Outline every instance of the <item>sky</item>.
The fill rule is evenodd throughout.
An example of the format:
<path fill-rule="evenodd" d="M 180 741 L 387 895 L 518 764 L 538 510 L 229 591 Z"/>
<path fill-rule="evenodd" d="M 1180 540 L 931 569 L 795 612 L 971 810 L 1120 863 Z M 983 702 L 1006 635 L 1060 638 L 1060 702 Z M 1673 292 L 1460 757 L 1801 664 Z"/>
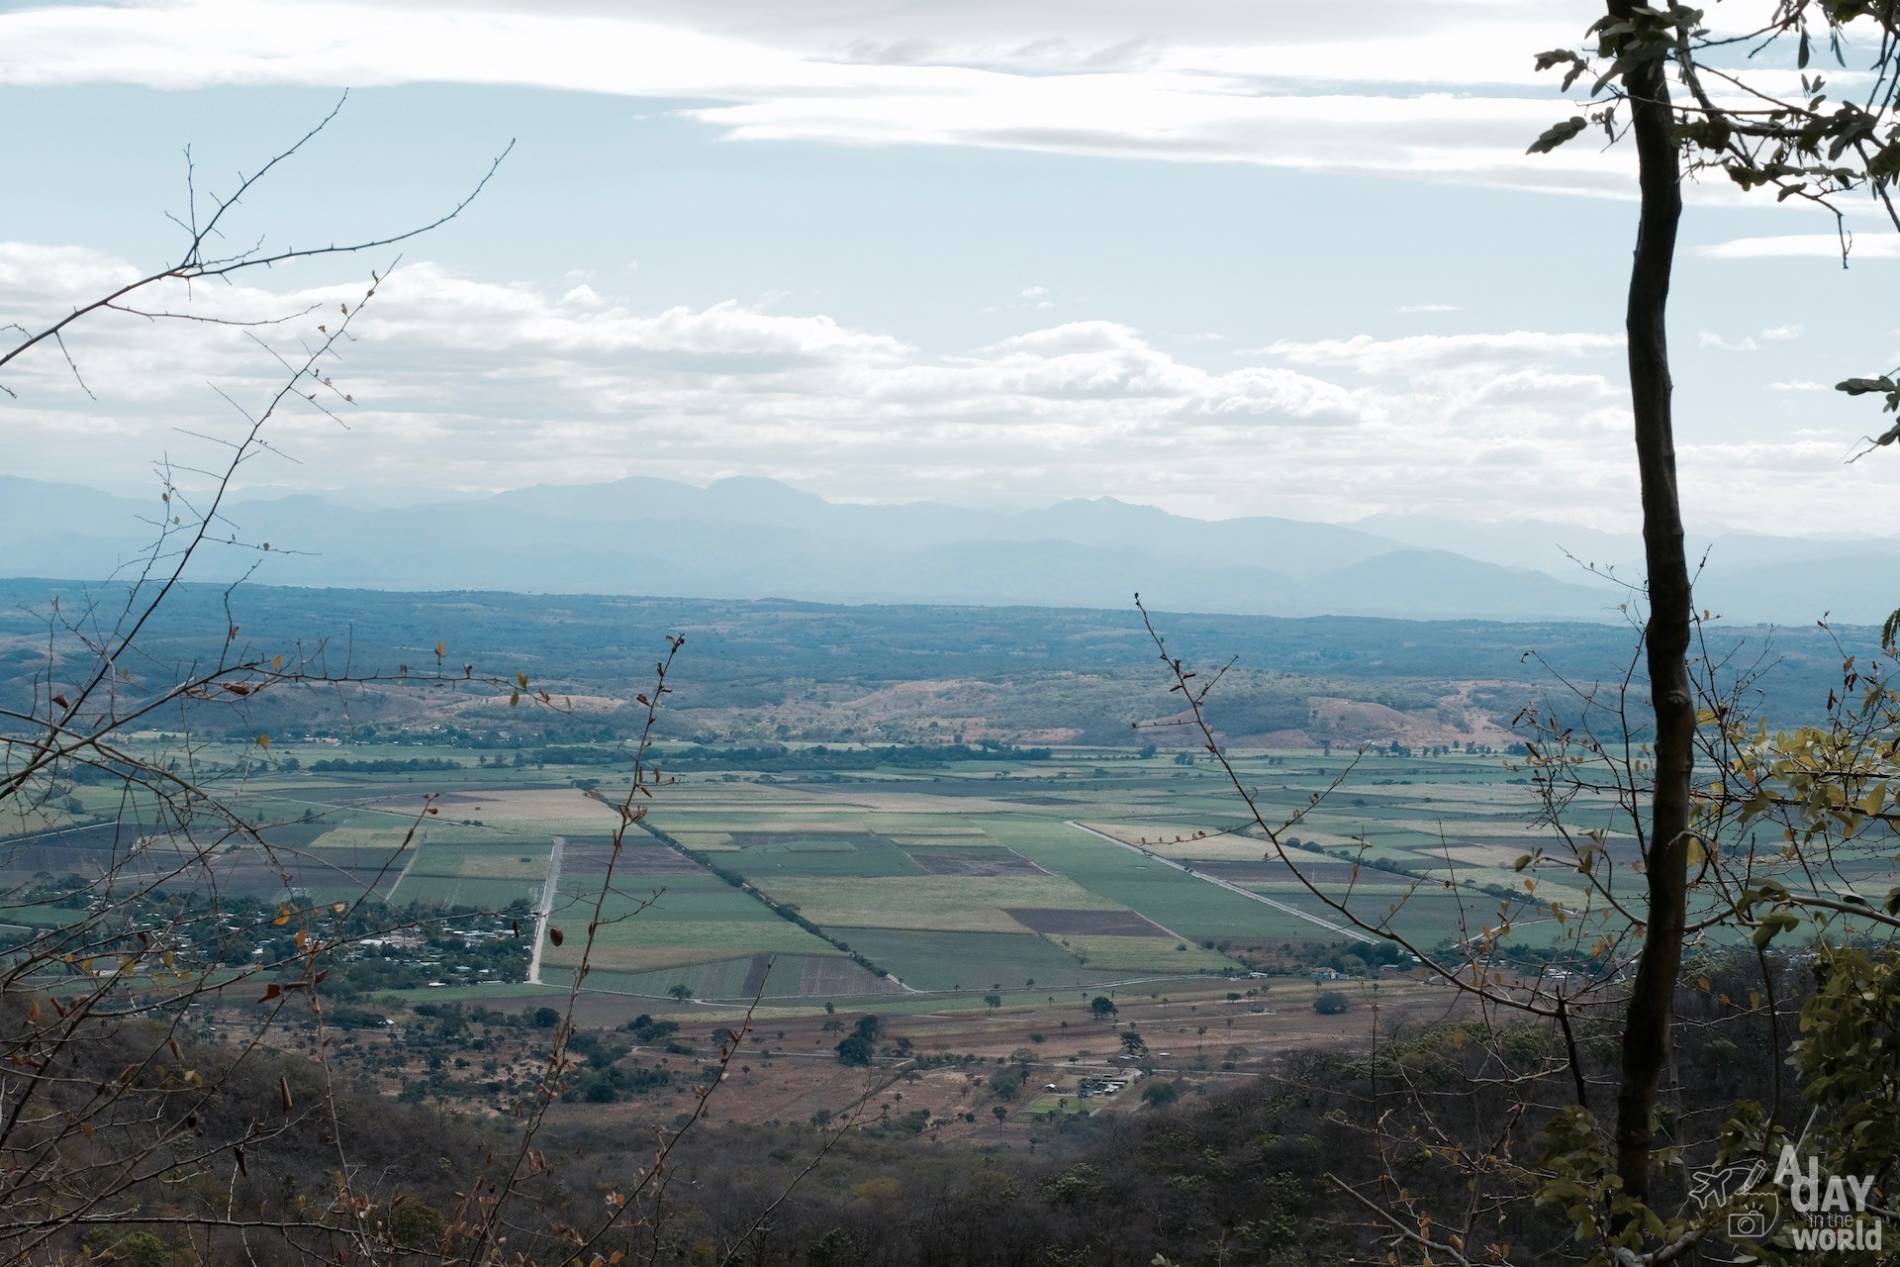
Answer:
<path fill-rule="evenodd" d="M 459 201 L 512 141 L 495 177 L 459 218 L 402 246 L 147 295 L 149 308 L 283 323 L 242 329 L 105 312 L 76 323 L 61 350 L 43 345 L 0 373 L 0 473 L 150 492 L 154 465 L 207 466 L 330 312 L 388 273 L 330 372 L 349 405 L 285 410 L 268 431 L 275 452 L 245 468 L 244 489 L 385 505 L 642 474 L 702 483 L 732 475 L 767 475 L 837 500 L 1025 506 L 1107 495 L 1207 518 L 1262 514 L 1346 522 L 1376 513 L 1629 527 L 1636 515 L 1620 325 L 1635 212 L 1630 151 L 1586 137 L 1550 155 L 1525 155 L 1530 140 L 1576 110 L 1531 63 L 1538 50 L 1576 44 L 1598 8 L 1585 0 L 1259 0 L 766 3 L 762 0 L 384 0 L 376 5 L 171 0 L 136 5 L 0 5 L 0 114 L 19 122 L 0 143 L 0 320 L 33 329 L 182 251 L 188 153 L 199 213 L 349 96 L 333 123 L 227 216 L 232 249 L 356 241 L 425 223 Z M 1900 464 L 1844 461 L 1879 417 L 1825 385 L 1900 362 L 1890 296 L 1900 239 L 1856 204 L 1853 265 L 1843 270 L 1829 221 L 1715 184 L 1693 190 L 1672 300 L 1680 465 L 1691 520 L 1787 533 L 1860 531 L 1863 509 L 1900 496 Z"/>

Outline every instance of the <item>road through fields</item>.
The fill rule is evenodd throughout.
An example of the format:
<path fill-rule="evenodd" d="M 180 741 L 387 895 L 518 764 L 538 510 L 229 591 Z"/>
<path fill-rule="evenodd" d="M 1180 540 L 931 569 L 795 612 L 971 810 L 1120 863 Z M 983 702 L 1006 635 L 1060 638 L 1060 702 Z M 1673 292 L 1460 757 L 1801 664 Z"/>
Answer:
<path fill-rule="evenodd" d="M 1125 842 L 1074 820 L 1065 820 L 1067 825 L 1155 862 L 1172 868 L 1247 899 L 1267 905 L 1353 941 L 1371 944 L 1375 939 L 1362 931 L 1338 924 L 1228 881 L 1197 871 L 1187 866 Z"/>
<path fill-rule="evenodd" d="M 543 951 L 547 941 L 547 928 L 558 887 L 560 869 L 566 838 L 555 835 L 551 848 L 548 872 L 536 917 L 535 936 L 526 983 L 540 985 Z"/>

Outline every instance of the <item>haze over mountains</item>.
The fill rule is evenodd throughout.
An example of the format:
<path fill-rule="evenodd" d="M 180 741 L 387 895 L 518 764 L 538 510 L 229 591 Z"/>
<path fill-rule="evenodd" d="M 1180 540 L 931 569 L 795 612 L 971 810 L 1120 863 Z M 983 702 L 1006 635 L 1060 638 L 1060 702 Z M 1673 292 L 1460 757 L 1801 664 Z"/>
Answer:
<path fill-rule="evenodd" d="M 1377 516 L 1352 527 L 1259 516 L 1206 522 L 1108 498 L 1066 501 L 1037 511 L 1003 512 L 929 503 L 878 506 L 835 503 L 771 480 L 733 477 L 702 488 L 666 480 L 632 478 L 598 485 L 529 487 L 469 501 L 388 509 L 358 509 L 313 496 L 231 502 L 226 531 L 242 542 L 273 546 L 259 579 L 275 584 L 403 589 L 473 589 L 900 603 L 908 602 L 1123 607 L 1136 589 L 1161 608 L 1246 614 L 1616 620 L 1624 589 L 1585 572 L 1564 550 L 1634 581 L 1641 573 L 1638 541 L 1551 523 L 1480 524 L 1422 517 Z M 1807 624 L 1831 607 L 1836 621 L 1875 624 L 1891 610 L 1890 579 L 1900 564 L 1900 541 L 1845 542 L 1730 534 L 1691 545 L 1710 552 L 1697 601 L 1733 620 Z M 103 579 L 148 547 L 162 506 L 79 487 L 0 476 L 0 575 Z M 221 553 L 204 580 L 248 566 L 257 555 Z"/>

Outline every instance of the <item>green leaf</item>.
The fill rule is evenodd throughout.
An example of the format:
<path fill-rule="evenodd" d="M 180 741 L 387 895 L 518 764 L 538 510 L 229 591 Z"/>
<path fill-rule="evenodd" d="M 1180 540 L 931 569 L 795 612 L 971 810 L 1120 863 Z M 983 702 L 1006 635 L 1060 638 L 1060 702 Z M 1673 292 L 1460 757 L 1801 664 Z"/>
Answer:
<path fill-rule="evenodd" d="M 1853 396 L 1893 390 L 1895 385 L 1890 379 L 1857 377 L 1848 379 L 1836 384 L 1836 390 Z"/>
<path fill-rule="evenodd" d="M 1575 116 L 1570 119 L 1552 126 L 1539 136 L 1527 149 L 1526 154 L 1548 153 L 1575 137 L 1587 127 L 1587 120 L 1581 116 Z"/>
<path fill-rule="evenodd" d="M 1867 174 L 1876 179 L 1892 179 L 1900 174 L 1900 141 L 1892 141 L 1883 147 L 1870 158 L 1867 165 Z"/>

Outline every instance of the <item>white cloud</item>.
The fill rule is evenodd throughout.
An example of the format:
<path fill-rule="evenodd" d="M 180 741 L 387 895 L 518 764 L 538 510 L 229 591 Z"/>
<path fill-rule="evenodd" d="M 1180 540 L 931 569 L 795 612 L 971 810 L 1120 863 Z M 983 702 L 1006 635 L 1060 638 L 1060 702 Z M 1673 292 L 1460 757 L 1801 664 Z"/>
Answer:
<path fill-rule="evenodd" d="M 974 453 L 1017 473 L 1053 449 L 1074 453 L 1080 471 L 1108 455 L 1154 454 L 1192 432 L 1200 445 L 1260 444 L 1293 430 L 1352 428 L 1382 417 L 1380 405 L 1362 394 L 1288 368 L 1209 369 L 1174 358 L 1126 324 L 1080 321 L 1025 333 L 959 356 L 933 356 L 888 335 L 848 327 L 823 314 L 775 313 L 736 301 L 653 310 L 579 286 L 562 290 L 486 282 L 421 262 L 399 269 L 355 322 L 347 358 L 329 370 L 356 399 L 349 433 L 307 410 L 276 424 L 278 441 L 303 463 L 296 478 L 350 488 L 448 475 L 457 487 L 583 478 L 656 464 L 682 476 L 729 468 L 735 457 L 793 474 L 822 459 L 859 495 L 879 492 L 886 462 L 912 481 L 937 482 L 931 468 L 951 456 L 966 466 Z M 106 314 L 77 328 L 68 342 L 100 400 L 85 399 L 57 357 L 28 358 L 7 380 L 22 395 L 10 412 L 59 438 L 35 444 L 32 474 L 96 475 L 113 463 L 136 469 L 176 442 L 174 425 L 202 430 L 208 379 L 242 401 L 271 391 L 275 364 L 236 329 L 214 325 L 136 322 Z M 0 247 L 0 268 L 11 282 L 0 320 L 35 320 L 70 281 L 119 276 L 118 263 L 97 254 Z M 165 306 L 206 316 L 262 315 L 355 301 L 360 285 L 272 293 L 242 286 L 165 295 Z M 98 421 L 114 420 L 126 438 L 105 461 L 87 446 Z M 314 314 L 269 336 L 289 348 L 322 317 Z"/>
<path fill-rule="evenodd" d="M 1787 380 L 1773 382 L 1768 385 L 1768 389 L 1775 392 L 1794 393 L 1823 392 L 1830 389 L 1827 385 L 1819 382 L 1808 380 Z"/>
<path fill-rule="evenodd" d="M 1532 331 L 1282 340 L 1242 361 L 1213 346 L 1221 332 L 1159 335 L 1119 321 L 1053 321 L 1048 288 L 1005 276 L 987 284 L 1013 327 L 1042 326 L 985 347 L 931 347 L 762 299 L 670 306 L 640 297 L 635 262 L 538 286 L 494 282 L 422 264 L 405 268 L 363 319 L 340 376 L 363 403 L 348 434 L 318 415 L 287 415 L 278 434 L 305 467 L 280 469 L 286 487 L 481 488 L 647 472 L 697 480 L 741 470 L 800 480 L 836 497 L 1062 496 L 1086 490 L 1223 510 L 1332 517 L 1385 507 L 1502 514 L 1533 505 L 1582 517 L 1629 500 L 1620 333 Z M 960 146 L 1352 172 L 1599 195 L 1626 191 L 1630 153 L 1581 142 L 1543 158 L 1523 155 L 1527 141 L 1570 110 L 1529 66 L 1532 50 L 1575 42 L 1591 15 L 1578 5 L 1500 0 L 1356 0 L 1347 39 L 1336 5 L 1271 6 L 1271 42 L 1263 42 L 1261 7 L 1218 2 L 960 0 L 956 5 L 669 0 L 385 0 L 141 0 L 121 6 L 85 2 L 0 12 L 0 84 L 514 84 L 691 105 L 681 114 L 728 140 Z M 235 331 L 124 321 L 86 322 L 72 344 L 101 401 L 88 401 L 58 357 L 31 358 L 7 379 L 27 400 L 0 408 L 25 441 L 7 452 L 9 470 L 87 480 L 133 469 L 181 442 L 173 427 L 206 428 L 207 379 L 251 400 L 276 368 Z M 0 244 L 0 320 L 37 318 L 131 275 L 125 262 L 82 248 Z M 1804 493 L 1787 475 L 1790 438 L 1766 429 L 1718 453 L 1737 463 L 1703 488 L 1722 504 L 1831 507 L 1839 492 Z M 1826 233 L 1737 239 L 1701 248 L 1709 258 L 1835 257 L 1839 243 Z M 275 292 L 240 286 L 196 299 L 254 317 L 356 293 L 342 286 Z M 1900 239 L 1868 233 L 1854 258 L 1900 257 Z M 1459 312 L 1452 303 L 1399 305 L 1410 316 Z M 1799 326 L 1755 333 L 1758 343 L 1797 338 Z M 1696 196 L 1739 201 L 1720 181 Z M 1818 391 L 1823 385 L 1790 380 L 1771 391 Z M 1066 292 L 1061 312 L 1090 315 Z"/>
<path fill-rule="evenodd" d="M 910 351 L 900 340 L 849 329 L 826 316 L 786 316 L 730 300 L 699 309 L 677 306 L 655 313 L 637 313 L 608 305 L 590 291 L 579 299 L 572 290 L 552 305 L 531 288 L 476 281 L 423 264 L 404 270 L 404 293 L 425 299 L 379 304 L 358 326 L 364 337 L 387 338 L 425 337 L 436 332 L 444 319 L 465 319 L 464 346 L 529 361 L 538 356 L 620 356 L 635 359 L 663 359 L 736 373 L 764 372 L 842 356 L 877 362 L 891 361 Z"/>
<path fill-rule="evenodd" d="M 1625 344 L 1622 336 L 1587 332 L 1552 333 L 1527 331 L 1446 335 L 1417 335 L 1382 340 L 1363 334 L 1344 339 L 1305 341 L 1279 340 L 1261 350 L 1298 365 L 1343 366 L 1373 375 L 1480 366 L 1545 358 L 1586 356 L 1618 350 Z"/>
<path fill-rule="evenodd" d="M 1841 242 L 1834 234 L 1796 234 L 1738 238 L 1698 247 L 1697 253 L 1707 258 L 1727 260 L 1749 260 L 1771 258 L 1826 258 L 1838 260 L 1841 254 Z M 1900 258 L 1900 237 L 1869 234 L 1855 237 L 1848 259 L 1877 259 Z"/>
<path fill-rule="evenodd" d="M 301 404 L 272 424 L 273 441 L 302 465 L 262 460 L 248 468 L 249 490 L 342 492 L 356 499 L 416 500 L 422 494 L 654 475 L 700 482 L 730 473 L 770 474 L 840 498 L 1050 501 L 1086 490 L 1208 512 L 1341 519 L 1384 508 L 1497 518 L 1531 505 L 1586 521 L 1633 504 L 1619 336 L 1590 332 L 1510 332 L 1280 343 L 1277 364 L 1235 363 L 1220 345 L 1154 338 L 1126 322 L 1067 321 L 971 348 L 933 349 L 809 311 L 767 311 L 745 301 L 666 307 L 611 290 L 490 282 L 420 262 L 397 270 L 351 330 L 358 339 L 329 371 L 355 399 L 348 432 Z M 278 366 L 235 329 L 107 317 L 78 325 L 68 343 L 100 399 L 88 400 L 57 355 L 27 357 L 6 380 L 22 397 L 0 407 L 23 444 L 8 452 L 9 473 L 129 487 L 159 455 L 202 466 L 212 449 L 176 429 L 228 435 L 211 382 L 247 406 L 274 389 Z M 1838 461 L 1825 471 L 1811 460 L 1815 437 L 1762 432 L 1717 452 L 1728 465 L 1684 465 L 1690 496 L 1737 512 L 1772 491 L 1777 506 L 1826 505 L 1838 496 Z M 121 277 L 126 266 L 100 253 L 0 244 L 0 320 L 30 320 L 71 304 L 69 284 Z M 360 284 L 272 292 L 242 285 L 163 297 L 197 312 L 263 315 L 356 299 Z M 275 345 L 294 349 L 315 315 L 266 334 Z M 1708 439 L 1685 418 L 1683 443 Z"/>
<path fill-rule="evenodd" d="M 1787 323 L 1763 329 L 1755 336 L 1728 337 L 1718 332 L 1703 329 L 1697 333 L 1697 346 L 1704 349 L 1728 352 L 1759 352 L 1761 343 L 1788 342 L 1797 340 L 1805 334 L 1805 327 L 1798 323 Z"/>
<path fill-rule="evenodd" d="M 1015 301 L 1006 305 L 993 305 L 984 307 L 980 311 L 987 313 L 1010 311 L 1044 311 L 1053 309 L 1055 304 L 1047 288 L 1040 285 L 1032 285 L 1018 291 Z"/>
<path fill-rule="evenodd" d="M 1121 323 L 1103 320 L 1092 320 L 1068 323 L 1007 338 L 994 345 L 994 350 L 1011 352 L 1027 350 L 1046 353 L 1105 351 L 1125 351 L 1141 346 L 1140 336 L 1133 328 Z"/>
<path fill-rule="evenodd" d="M 945 7 L 842 5 L 735 9 L 650 1 L 636 9 L 452 0 L 423 5 L 247 0 L 161 0 L 137 6 L 63 5 L 0 14 L 0 84 L 117 82 L 176 88 L 223 84 L 378 85 L 432 82 L 513 85 L 701 102 L 682 112 L 733 139 L 946 145 L 1354 171 L 1600 194 L 1628 189 L 1629 155 L 1585 145 L 1527 157 L 1526 143 L 1571 108 L 1530 70 L 1532 51 L 1581 37 L 1584 16 L 1489 0 L 1373 1 L 1379 24 L 1353 23 L 1352 38 L 1340 38 L 1338 22 L 1277 14 L 1272 42 L 1259 42 L 1258 25 L 1199 12 L 1167 13 L 1128 4 L 1068 11 L 983 4 L 981 21 Z"/>
<path fill-rule="evenodd" d="M 1627 189 L 1627 155 L 1587 148 L 1527 159 L 1523 144 L 1554 118 L 1549 100 L 1494 96 L 1259 92 L 1252 86 L 1177 81 L 1150 73 L 1032 79 L 992 74 L 983 82 L 943 86 L 933 95 L 824 97 L 785 95 L 751 102 L 691 109 L 685 113 L 737 140 L 939 145 L 1204 162 L 1244 162 L 1317 171 L 1367 172 L 1434 180 L 1601 194 Z"/>
<path fill-rule="evenodd" d="M 970 2 L 928 8 L 841 0 L 821 6 L 638 0 L 603 7 L 595 0 L 575 2 L 287 3 L 283 0 L 161 0 L 134 8 L 79 4 L 64 12 L 26 12 L 13 28 L 40 64 L 12 73 L 41 82 L 115 78 L 177 86 L 262 79 L 312 81 L 347 65 L 361 83 L 452 77 L 475 82 L 519 82 L 646 95 L 647 82 L 752 81 L 801 65 L 808 79 L 853 72 L 979 69 L 1036 76 L 1147 72 L 1336 83 L 1544 86 L 1550 78 L 1532 73 L 1531 51 L 1580 39 L 1589 19 L 1553 11 L 1527 19 L 1516 0 L 1356 0 L 1360 18 L 1344 34 L 1335 14 L 1322 10 L 1277 13 L 1270 41 L 1262 41 L 1258 19 L 1226 5 L 1183 4 L 1160 16 L 1150 4 L 1128 2 L 1057 6 Z M 138 54 L 158 43 L 189 54 L 173 67 L 140 66 Z M 58 37 L 76 32 L 116 35 L 83 49 L 57 47 Z M 746 60 L 720 68 L 718 57 L 737 52 Z M 615 83 L 614 59 L 622 60 L 629 75 Z M 302 65 L 270 65 L 279 56 Z"/>
<path fill-rule="evenodd" d="M 89 248 L 77 246 L 53 246 L 16 242 L 0 242 L 0 291 L 15 301 L 42 298 L 69 303 L 72 296 L 107 293 L 140 276 L 140 272 L 127 262 Z"/>

